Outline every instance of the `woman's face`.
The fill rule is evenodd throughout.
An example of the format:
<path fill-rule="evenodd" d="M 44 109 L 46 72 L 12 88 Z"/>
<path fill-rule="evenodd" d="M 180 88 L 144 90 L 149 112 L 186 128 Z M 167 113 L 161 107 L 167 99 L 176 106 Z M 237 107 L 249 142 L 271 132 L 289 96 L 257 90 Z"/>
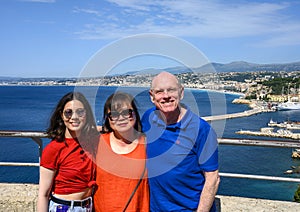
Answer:
<path fill-rule="evenodd" d="M 79 136 L 82 129 L 85 126 L 86 122 L 86 111 L 83 104 L 79 101 L 77 100 L 68 101 L 64 108 L 61 116 L 67 129 L 66 130 L 66 137 L 77 137 Z"/>
<path fill-rule="evenodd" d="M 124 105 L 116 110 L 108 110 L 108 117 L 110 126 L 115 132 L 122 133 L 128 132 L 130 130 L 134 130 L 134 126 L 136 121 L 136 117 L 133 108 L 130 106 L 132 105 L 122 104 Z"/>

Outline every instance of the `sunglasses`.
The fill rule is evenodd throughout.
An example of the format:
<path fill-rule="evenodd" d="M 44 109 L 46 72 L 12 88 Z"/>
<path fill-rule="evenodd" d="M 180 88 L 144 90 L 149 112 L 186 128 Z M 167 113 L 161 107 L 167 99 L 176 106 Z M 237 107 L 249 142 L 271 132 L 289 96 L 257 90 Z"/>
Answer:
<path fill-rule="evenodd" d="M 109 119 L 112 121 L 117 121 L 119 119 L 120 115 L 124 118 L 126 119 L 129 118 L 133 117 L 133 112 L 135 112 L 131 109 L 127 109 L 120 112 L 114 111 L 112 111 L 107 114 Z"/>
<path fill-rule="evenodd" d="M 63 112 L 63 116 L 64 114 L 65 118 L 70 119 L 72 117 L 73 113 L 77 113 L 75 114 L 79 117 L 84 117 L 86 114 L 86 110 L 82 108 L 78 109 L 74 111 L 71 109 L 67 109 L 64 111 Z"/>

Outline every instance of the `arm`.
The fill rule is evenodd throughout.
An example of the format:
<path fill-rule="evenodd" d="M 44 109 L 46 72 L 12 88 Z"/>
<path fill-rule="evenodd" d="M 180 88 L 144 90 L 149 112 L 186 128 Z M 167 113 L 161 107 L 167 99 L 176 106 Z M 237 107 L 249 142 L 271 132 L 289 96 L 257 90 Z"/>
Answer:
<path fill-rule="evenodd" d="M 52 184 L 55 173 L 55 171 L 53 170 L 48 169 L 41 166 L 40 167 L 40 172 L 39 189 L 38 196 L 37 211 L 40 212 L 48 212 L 49 197 L 50 191 L 51 193 Z"/>
<path fill-rule="evenodd" d="M 99 132 L 103 131 L 102 130 L 102 126 L 97 126 L 98 133 Z"/>
<path fill-rule="evenodd" d="M 205 182 L 203 190 L 201 194 L 199 203 L 198 207 L 197 212 L 209 212 L 212 205 L 214 201 L 219 185 L 220 181 L 219 174 L 218 170 L 210 172 L 204 172 L 205 180 Z"/>

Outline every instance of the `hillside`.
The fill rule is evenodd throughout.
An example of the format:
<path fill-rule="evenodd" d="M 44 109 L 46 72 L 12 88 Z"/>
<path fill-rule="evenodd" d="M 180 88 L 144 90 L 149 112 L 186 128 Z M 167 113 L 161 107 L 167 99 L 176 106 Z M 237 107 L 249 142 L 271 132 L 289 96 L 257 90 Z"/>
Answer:
<path fill-rule="evenodd" d="M 197 68 L 193 68 L 193 70 L 189 69 L 185 67 L 174 67 L 163 69 L 147 69 L 139 71 L 127 73 L 125 73 L 129 75 L 140 74 L 154 74 L 158 73 L 162 71 L 167 71 L 176 74 L 194 71 L 195 72 L 212 72 L 212 67 L 213 67 L 215 71 L 220 73 L 223 72 L 246 72 L 269 71 L 283 71 L 287 72 L 296 71 L 300 71 L 300 62 L 289 63 L 277 64 L 260 64 L 250 63 L 242 61 L 237 61 L 225 64 L 219 63 L 210 63 Z"/>

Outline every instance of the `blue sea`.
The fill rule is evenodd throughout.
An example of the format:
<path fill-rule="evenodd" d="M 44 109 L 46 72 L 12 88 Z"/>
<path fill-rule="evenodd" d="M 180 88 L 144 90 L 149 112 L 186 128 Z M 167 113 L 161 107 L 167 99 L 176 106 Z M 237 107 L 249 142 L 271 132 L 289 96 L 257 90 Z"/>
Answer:
<path fill-rule="evenodd" d="M 146 109 L 153 106 L 150 100 L 148 92 L 148 88 L 136 87 L 82 87 L 60 86 L 0 86 L 0 130 L 39 131 L 45 131 L 48 125 L 51 114 L 59 99 L 65 94 L 70 91 L 76 90 L 84 93 L 90 102 L 93 109 L 98 124 L 101 125 L 102 121 L 102 113 L 104 102 L 108 96 L 117 90 L 121 90 L 133 94 L 136 98 L 141 117 Z M 292 148 L 276 148 L 245 146 L 220 145 L 219 150 L 220 172 L 227 173 L 252 174 L 285 177 L 300 177 L 299 174 L 287 175 L 283 173 L 292 166 L 300 166 L 300 160 L 291 159 Z M 218 194 L 278 200 L 292 201 L 294 193 L 298 187 L 298 183 L 253 180 L 249 179 L 238 179 L 221 177 L 221 182 Z M 278 112 L 263 113 L 247 117 L 217 121 L 211 123 L 220 138 L 271 139 L 263 137 L 253 137 L 235 134 L 235 132 L 242 129 L 246 129 L 258 131 L 262 127 L 266 127 L 270 119 L 279 122 L 290 120 L 300 121 L 300 111 L 276 111 Z M 201 90 L 185 89 L 185 94 L 183 102 L 190 107 L 193 111 L 201 116 L 205 116 L 239 112 L 249 109 L 247 105 L 237 104 L 231 104 L 232 100 L 239 97 L 238 95 Z M 38 162 L 39 153 L 38 150 L 38 145 L 29 138 L 12 138 L 0 137 L 0 162 Z M 6 167 L 0 166 L 0 182 L 19 183 L 38 183 L 39 173 L 38 167 Z M 45 147 L 50 139 L 43 139 Z"/>

